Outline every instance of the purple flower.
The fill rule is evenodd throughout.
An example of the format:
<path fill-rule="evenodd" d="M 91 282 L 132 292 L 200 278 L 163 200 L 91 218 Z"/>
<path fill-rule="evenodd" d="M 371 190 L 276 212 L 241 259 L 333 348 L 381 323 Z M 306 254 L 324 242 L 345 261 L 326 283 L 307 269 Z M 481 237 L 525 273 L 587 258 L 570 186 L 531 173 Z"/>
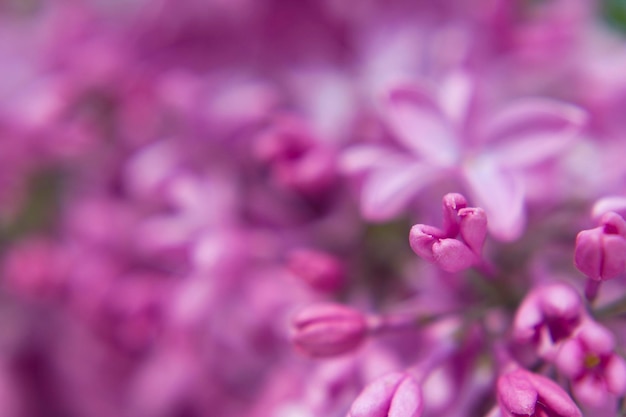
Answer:
<path fill-rule="evenodd" d="M 335 157 L 332 149 L 313 136 L 301 121 L 288 117 L 278 117 L 275 123 L 257 138 L 255 153 L 258 158 L 269 166 L 272 179 L 281 187 L 294 190 L 305 195 L 320 198 L 329 191 L 336 179 L 335 164 Z"/>
<path fill-rule="evenodd" d="M 469 208 L 463 195 L 450 193 L 443 197 L 444 230 L 427 225 L 419 224 L 412 226 L 409 236 L 410 246 L 416 254 L 426 260 L 434 263 L 447 272 L 457 272 L 468 268 L 481 262 L 481 251 L 487 234 L 487 218 L 482 208 Z M 458 234 L 463 240 L 456 240 Z"/>
<path fill-rule="evenodd" d="M 446 78 L 438 92 L 416 84 L 399 86 L 390 90 L 384 105 L 384 117 L 395 139 L 406 150 L 402 152 L 375 145 L 357 145 L 347 151 L 341 164 L 348 173 L 367 172 L 360 199 L 363 216 L 371 220 L 386 220 L 401 212 L 419 192 L 439 179 L 452 177 L 462 182 L 478 205 L 484 209 L 490 219 L 489 230 L 499 240 L 515 240 L 523 233 L 525 221 L 525 192 L 523 183 L 525 171 L 566 151 L 573 143 L 586 120 L 585 112 L 575 106 L 544 98 L 527 98 L 514 101 L 488 117 L 474 121 L 472 105 L 476 86 L 467 73 L 457 73 Z"/>
<path fill-rule="evenodd" d="M 607 403 L 609 394 L 620 397 L 626 393 L 626 361 L 620 356 L 615 353 L 615 339 L 612 333 L 606 328 L 591 320 L 587 320 L 578 329 L 575 336 L 564 342 L 555 359 L 555 363 L 561 373 L 570 378 L 575 398 L 582 403 L 591 407 L 598 407 Z"/>
<path fill-rule="evenodd" d="M 555 283 L 536 288 L 528 294 L 517 309 L 513 325 L 513 335 L 517 341 L 533 344 L 543 355 L 550 354 L 554 345 L 569 337 L 581 322 L 584 312 L 581 298 L 574 288 L 564 283 Z"/>
<path fill-rule="evenodd" d="M 626 222 L 618 213 L 608 212 L 600 218 L 600 226 L 593 229 L 581 231 L 577 236 L 576 240 L 575 261 L 576 267 L 591 279 L 597 281 L 602 281 L 614 278 L 623 274 L 626 270 Z"/>

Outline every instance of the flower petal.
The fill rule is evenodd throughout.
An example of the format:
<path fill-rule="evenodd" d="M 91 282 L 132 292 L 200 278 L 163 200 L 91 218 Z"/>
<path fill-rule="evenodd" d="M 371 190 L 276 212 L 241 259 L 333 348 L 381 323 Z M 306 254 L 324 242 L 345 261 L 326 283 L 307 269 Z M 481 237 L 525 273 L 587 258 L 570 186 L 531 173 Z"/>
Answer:
<path fill-rule="evenodd" d="M 388 417 L 417 417 L 421 416 L 423 408 L 423 403 L 422 388 L 414 378 L 406 377 L 397 388 L 388 413 Z"/>
<path fill-rule="evenodd" d="M 436 101 L 426 89 L 418 86 L 397 87 L 391 91 L 385 105 L 385 115 L 392 132 L 398 141 L 409 149 L 429 162 L 437 165 L 450 166 L 457 160 L 459 151 L 455 140 L 455 136 L 449 123 Z"/>
<path fill-rule="evenodd" d="M 473 196 L 473 200 L 477 206 L 484 209 L 489 220 L 487 226 L 490 233 L 497 239 L 504 241 L 511 241 L 519 238 L 523 232 L 525 224 L 524 190 L 521 178 L 500 168 L 488 158 L 480 158 L 469 162 L 465 165 L 463 173 Z"/>
<path fill-rule="evenodd" d="M 498 400 L 504 410 L 508 413 L 519 415 L 526 415 L 530 416 L 534 413 L 537 400 L 537 392 L 535 388 L 531 383 L 523 372 L 518 371 L 514 371 L 499 377 L 497 384 Z"/>
<path fill-rule="evenodd" d="M 486 141 L 495 142 L 489 154 L 503 167 L 516 168 L 531 166 L 561 154 L 570 147 L 586 122 L 586 113 L 575 106 L 553 100 L 533 98 L 520 100 L 501 111 L 486 127 L 483 136 Z"/>
<path fill-rule="evenodd" d="M 405 373 L 395 372 L 378 379 L 369 384 L 361 393 L 357 398 L 352 405 L 349 413 L 349 417 L 386 417 L 388 412 L 397 388 L 406 377 Z"/>
<path fill-rule="evenodd" d="M 460 224 L 460 231 L 463 238 L 467 244 L 476 254 L 480 256 L 487 233 L 487 217 L 483 209 L 478 207 L 473 207 L 471 208 L 464 208 L 459 211 L 459 215 L 461 219 Z"/>
<path fill-rule="evenodd" d="M 584 370 L 583 366 L 584 362 L 584 353 L 578 340 L 574 339 L 568 339 L 562 345 L 555 359 L 555 363 L 560 372 L 570 378 L 574 378 L 580 375 Z"/>
<path fill-rule="evenodd" d="M 623 216 L 626 215 L 626 197 L 616 196 L 612 196 L 610 197 L 606 197 L 599 200 L 595 203 L 592 209 L 591 214 L 592 218 L 596 220 L 600 219 L 603 215 L 609 212 L 615 212 Z"/>
<path fill-rule="evenodd" d="M 582 413 L 568 394 L 560 386 L 550 379 L 538 374 L 533 374 L 526 372 L 529 376 L 531 382 L 537 391 L 539 400 L 547 409 L 556 415 L 564 417 L 582 417 Z"/>
<path fill-rule="evenodd" d="M 375 168 L 383 168 L 388 166 L 392 166 L 398 163 L 407 163 L 412 159 L 409 155 L 404 155 L 387 147 L 376 145 L 357 145 L 348 148 L 341 156 L 338 162 L 339 168 L 342 173 L 350 175 L 362 173 Z"/>
<path fill-rule="evenodd" d="M 622 397 L 626 392 L 626 361 L 620 356 L 616 355 L 612 355 L 607 364 L 604 374 L 608 391 Z"/>
<path fill-rule="evenodd" d="M 458 272 L 468 268 L 478 263 L 480 258 L 464 243 L 458 240 L 450 238 L 446 238 L 434 243 L 432 247 L 434 262 L 446 272 Z"/>
<path fill-rule="evenodd" d="M 369 220 L 378 221 L 390 219 L 402 211 L 417 192 L 434 180 L 439 174 L 439 170 L 428 165 L 412 163 L 410 164 L 401 164 L 376 170 L 369 175 L 364 182 L 361 197 L 361 210 L 364 217 Z"/>

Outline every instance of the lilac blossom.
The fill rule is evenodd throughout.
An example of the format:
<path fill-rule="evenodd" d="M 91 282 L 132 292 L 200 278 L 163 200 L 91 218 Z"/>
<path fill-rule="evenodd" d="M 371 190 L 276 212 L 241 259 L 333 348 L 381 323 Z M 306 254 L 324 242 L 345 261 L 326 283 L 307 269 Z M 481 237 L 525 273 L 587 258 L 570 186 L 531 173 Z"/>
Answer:
<path fill-rule="evenodd" d="M 566 341 L 560 349 L 555 360 L 558 370 L 571 379 L 575 398 L 585 405 L 593 407 L 603 406 L 609 402 L 609 396 L 622 396 L 626 391 L 626 363 L 622 357 L 614 352 L 615 342 L 613 334 L 607 329 L 591 320 L 587 320 L 580 327 L 572 338 Z"/>
<path fill-rule="evenodd" d="M 374 145 L 358 145 L 348 151 L 344 158 L 344 168 L 350 172 L 368 171 L 361 197 L 361 207 L 364 215 L 373 220 L 385 220 L 398 214 L 417 193 L 429 184 L 449 176 L 459 179 L 466 186 L 478 205 L 485 209 L 490 221 L 489 226 L 491 234 L 502 240 L 514 240 L 522 234 L 525 222 L 523 177 L 525 170 L 561 154 L 571 146 L 586 119 L 584 111 L 574 106 L 545 98 L 525 98 L 516 100 L 491 115 L 480 120 L 474 120 L 472 107 L 477 84 L 469 74 L 462 72 L 448 76 L 437 91 L 416 83 L 392 87 L 383 105 L 384 118 L 398 144 L 406 150 L 402 152 Z"/>
<path fill-rule="evenodd" d="M 580 324 L 585 314 L 580 296 L 574 288 L 564 283 L 547 284 L 537 288 L 528 294 L 518 307 L 513 324 L 513 335 L 516 341 L 534 345 L 540 355 L 549 356 L 553 355 L 555 347 L 571 336 Z"/>
<path fill-rule="evenodd" d="M 416 254 L 430 262 L 434 262 L 444 270 L 450 272 L 457 272 L 480 263 L 482 247 L 487 233 L 487 220 L 484 211 L 480 208 L 467 207 L 467 202 L 461 194 L 447 194 L 443 199 L 444 228 L 441 230 L 431 226 L 418 224 L 411 228 L 409 239 L 411 247 Z M 455 239 L 458 234 L 462 237 L 463 241 Z"/>
<path fill-rule="evenodd" d="M 615 278 L 622 275 L 626 272 L 626 222 L 620 213 L 624 213 L 624 199 L 617 197 L 608 197 L 597 201 L 592 210 L 592 217 L 597 219 L 600 226 L 593 229 L 580 231 L 576 238 L 576 245 L 574 258 L 576 267 L 588 277 L 586 292 L 587 298 L 591 300 L 595 299 L 601 282 Z"/>

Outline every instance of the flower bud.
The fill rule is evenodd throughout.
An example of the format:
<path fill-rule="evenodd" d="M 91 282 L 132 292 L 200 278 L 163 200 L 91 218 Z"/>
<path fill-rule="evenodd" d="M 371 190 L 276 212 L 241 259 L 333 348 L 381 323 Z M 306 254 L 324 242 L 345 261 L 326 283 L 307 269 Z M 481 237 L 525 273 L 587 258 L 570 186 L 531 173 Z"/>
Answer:
<path fill-rule="evenodd" d="M 342 305 L 328 303 L 309 306 L 298 313 L 293 320 L 293 330 L 292 341 L 298 350 L 311 357 L 327 357 L 344 354 L 356 349 L 366 338 L 368 331 L 367 319 L 361 312 Z"/>
<path fill-rule="evenodd" d="M 434 227 L 421 224 L 417 224 L 411 228 L 409 236 L 409 242 L 412 249 L 417 255 L 428 261 L 432 262 L 436 261 L 433 254 L 433 245 L 445 236 L 444 232 Z"/>
<path fill-rule="evenodd" d="M 517 341 L 528 342 L 533 342 L 539 346 L 552 346 L 570 336 L 580 322 L 583 314 L 583 306 L 580 296 L 573 287 L 563 283 L 556 283 L 535 288 L 522 302 L 516 313 L 513 326 L 513 335 Z"/>
<path fill-rule="evenodd" d="M 485 211 L 481 208 L 465 208 L 460 210 L 459 209 L 460 225 L 460 234 L 467 245 L 476 255 L 480 255 L 487 233 L 487 219 Z"/>
<path fill-rule="evenodd" d="M 406 373 L 400 372 L 396 372 L 386 375 L 374 381 L 366 387 L 353 403 L 349 412 L 348 417 L 418 417 L 422 415 L 423 405 L 422 390 L 420 385 L 413 377 Z"/>
<path fill-rule="evenodd" d="M 456 193 L 448 193 L 443 198 L 443 227 L 447 236 L 456 236 L 459 232 L 459 211 L 467 207 L 467 201 L 463 195 Z"/>
<path fill-rule="evenodd" d="M 479 263 L 480 258 L 474 253 L 461 241 L 454 239 L 443 239 L 433 244 L 433 256 L 436 264 L 442 269 L 447 272 L 459 272 Z"/>
<path fill-rule="evenodd" d="M 409 236 L 410 247 L 419 256 L 430 262 L 436 263 L 443 270 L 449 272 L 458 272 L 481 263 L 481 253 L 487 231 L 487 220 L 484 210 L 480 208 L 468 208 L 465 198 L 459 194 L 451 193 L 444 196 L 443 201 L 444 230 L 432 226 L 421 224 L 414 225 L 411 229 Z M 456 238 L 460 234 L 462 240 Z"/>
<path fill-rule="evenodd" d="M 608 280 L 616 277 L 622 274 L 626 271 L 626 223 L 623 218 L 615 213 L 609 212 L 602 217 L 601 226 L 590 230 L 581 231 L 576 238 L 575 259 L 576 267 L 591 279 L 598 281 Z"/>

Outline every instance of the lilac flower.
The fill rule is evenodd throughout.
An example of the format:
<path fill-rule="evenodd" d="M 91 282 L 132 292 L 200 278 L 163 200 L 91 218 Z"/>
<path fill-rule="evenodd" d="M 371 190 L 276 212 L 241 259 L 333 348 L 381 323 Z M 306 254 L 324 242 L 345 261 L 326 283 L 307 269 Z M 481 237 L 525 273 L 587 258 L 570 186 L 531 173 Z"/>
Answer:
<path fill-rule="evenodd" d="M 411 247 L 415 253 L 428 261 L 435 263 L 444 270 L 448 272 L 457 272 L 480 263 L 482 247 L 486 238 L 487 228 L 487 220 L 484 211 L 480 208 L 469 208 L 464 197 L 459 194 L 447 194 L 443 199 L 444 230 L 441 230 L 431 226 L 419 224 L 412 227 L 409 237 Z M 464 241 L 455 239 L 460 234 Z"/>
<path fill-rule="evenodd" d="M 289 189 L 293 189 L 306 195 L 319 197 L 329 191 L 335 180 L 334 156 L 331 149 L 312 137 L 311 133 L 299 121 L 284 117 L 278 120 L 274 126 L 261 134 L 257 141 L 255 152 L 258 158 L 270 166 L 273 179 L 281 186 Z"/>
<path fill-rule="evenodd" d="M 614 352 L 615 346 L 615 340 L 613 334 L 606 328 L 591 320 L 587 320 L 582 324 L 573 337 L 563 343 L 555 359 L 558 369 L 572 381 L 572 388 L 576 399 L 587 406 L 596 407 L 606 404 L 609 400 L 609 395 L 620 396 L 626 394 L 626 361 Z"/>
<path fill-rule="evenodd" d="M 405 209 L 409 201 L 428 185 L 450 176 L 462 181 L 478 205 L 484 209 L 490 219 L 489 230 L 497 239 L 514 240 L 523 232 L 525 220 L 523 179 L 525 170 L 561 154 L 571 146 L 586 119 L 585 113 L 577 107 L 545 98 L 528 98 L 516 100 L 484 120 L 473 120 L 473 97 L 476 86 L 468 74 L 458 73 L 447 77 L 438 92 L 431 91 L 426 87 L 413 84 L 396 87 L 390 90 L 383 107 L 385 119 L 396 140 L 406 151 L 400 152 L 374 145 L 358 145 L 348 150 L 343 159 L 343 167 L 350 172 L 368 171 L 361 195 L 361 208 L 364 216 L 372 220 L 385 220 Z"/>
<path fill-rule="evenodd" d="M 611 279 L 621 275 L 626 271 L 626 221 L 616 213 L 608 212 L 600 220 L 601 226 L 594 229 L 582 231 L 577 235 L 576 242 L 575 261 L 577 268 L 592 280 L 601 281 Z"/>
<path fill-rule="evenodd" d="M 582 301 L 575 289 L 564 283 L 554 283 L 537 288 L 527 295 L 518 308 L 515 317 L 513 325 L 513 334 L 516 340 L 524 342 L 530 342 L 545 353 L 551 351 L 552 347 L 570 336 L 578 326 L 584 316 L 584 311 Z"/>

